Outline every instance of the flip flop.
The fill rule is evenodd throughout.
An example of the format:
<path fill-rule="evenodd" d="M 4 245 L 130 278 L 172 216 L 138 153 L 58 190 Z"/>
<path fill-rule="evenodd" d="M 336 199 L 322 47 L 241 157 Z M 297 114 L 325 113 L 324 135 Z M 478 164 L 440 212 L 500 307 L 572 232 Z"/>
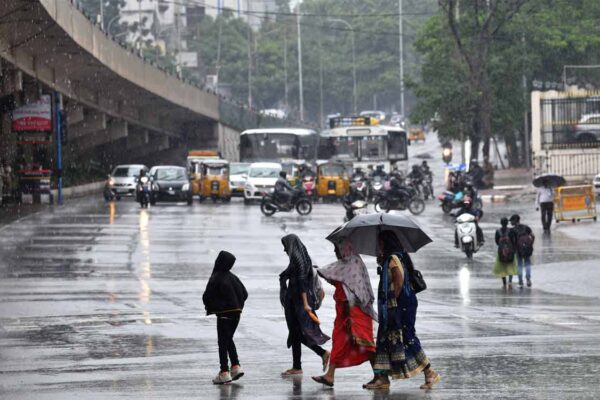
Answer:
<path fill-rule="evenodd" d="M 324 385 L 329 387 L 333 387 L 335 383 L 331 382 L 330 382 L 322 376 L 318 376 L 316 377 L 312 377 L 312 379 L 316 382 Z"/>
<path fill-rule="evenodd" d="M 300 370 L 296 370 L 290 369 L 288 370 L 287 370 L 282 373 L 281 374 L 282 377 L 286 377 L 302 375 L 304 371 Z"/>

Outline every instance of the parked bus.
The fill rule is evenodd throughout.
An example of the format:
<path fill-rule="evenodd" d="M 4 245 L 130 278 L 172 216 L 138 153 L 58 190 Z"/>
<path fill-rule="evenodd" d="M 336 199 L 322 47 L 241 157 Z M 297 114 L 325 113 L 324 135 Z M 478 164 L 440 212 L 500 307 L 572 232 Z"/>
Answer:
<path fill-rule="evenodd" d="M 374 168 L 378 165 L 384 165 L 384 169 L 389 173 L 393 165 L 406 172 L 408 156 L 406 131 L 400 127 L 378 125 L 376 121 L 368 117 L 351 117 L 347 118 L 331 118 L 330 123 L 330 129 L 323 131 L 320 136 L 318 155 L 319 160 L 338 160 L 352 163 L 354 168 L 360 167 L 366 170 L 370 165 Z"/>
<path fill-rule="evenodd" d="M 251 163 L 258 162 L 296 163 L 301 162 L 314 162 L 316 158 L 318 138 L 316 131 L 308 129 L 286 128 L 273 128 L 268 129 L 257 129 L 247 130 L 241 133 L 240 140 L 240 162 Z"/>

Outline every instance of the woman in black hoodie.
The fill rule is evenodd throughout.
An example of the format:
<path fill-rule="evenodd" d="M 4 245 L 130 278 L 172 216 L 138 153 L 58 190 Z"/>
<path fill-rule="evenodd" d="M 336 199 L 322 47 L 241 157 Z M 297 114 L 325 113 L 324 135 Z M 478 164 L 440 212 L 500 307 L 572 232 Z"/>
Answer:
<path fill-rule="evenodd" d="M 214 384 L 225 384 L 242 377 L 244 373 L 240 365 L 233 337 L 239 323 L 242 310 L 248 295 L 246 290 L 239 278 L 230 271 L 234 264 L 236 259 L 234 255 L 225 251 L 221 251 L 216 259 L 214 268 L 203 296 L 203 301 L 208 315 L 216 313 L 220 367 L 220 372 L 213 381 Z M 228 356 L 231 362 L 231 372 L 229 371 Z"/>
<path fill-rule="evenodd" d="M 301 363 L 301 344 L 305 345 L 322 358 L 324 371 L 325 371 L 329 362 L 330 354 L 320 346 L 331 339 L 321 331 L 318 320 L 314 312 L 315 296 L 312 289 L 313 272 L 311 260 L 304 245 L 296 235 L 292 234 L 282 237 L 282 243 L 290 261 L 288 267 L 280 275 L 280 300 L 285 312 L 285 316 L 289 332 L 287 346 L 292 348 L 293 358 L 293 367 L 282 374 L 284 376 L 299 375 L 303 373 Z"/>

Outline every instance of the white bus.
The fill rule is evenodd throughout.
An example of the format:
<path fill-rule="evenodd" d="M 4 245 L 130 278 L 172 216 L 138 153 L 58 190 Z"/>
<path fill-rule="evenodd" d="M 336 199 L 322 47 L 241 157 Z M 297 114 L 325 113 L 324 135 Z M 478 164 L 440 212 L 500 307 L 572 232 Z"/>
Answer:
<path fill-rule="evenodd" d="M 318 137 L 316 131 L 308 129 L 288 128 L 271 128 L 267 129 L 257 129 L 247 130 L 241 133 L 240 140 L 240 162 L 248 163 L 261 162 L 292 163 L 303 162 L 315 162 L 316 156 Z"/>
<path fill-rule="evenodd" d="M 388 173 L 394 165 L 402 171 L 408 170 L 408 155 L 406 131 L 400 127 L 384 126 L 371 123 L 371 118 L 366 117 L 353 117 L 349 118 L 334 118 L 330 120 L 330 129 L 323 131 L 320 136 L 318 155 L 318 160 L 336 160 L 352 162 L 354 168 L 362 167 L 365 171 L 370 165 L 373 169 L 378 165 L 382 165 Z"/>

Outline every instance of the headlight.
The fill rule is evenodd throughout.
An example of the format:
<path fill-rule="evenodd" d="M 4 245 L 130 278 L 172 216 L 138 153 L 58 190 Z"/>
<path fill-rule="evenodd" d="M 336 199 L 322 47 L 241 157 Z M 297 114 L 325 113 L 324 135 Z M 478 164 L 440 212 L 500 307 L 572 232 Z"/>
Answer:
<path fill-rule="evenodd" d="M 111 178 L 108 182 L 109 186 L 113 186 L 114 184 L 114 180 L 112 179 Z"/>
<path fill-rule="evenodd" d="M 184 184 L 182 187 L 182 191 L 188 191 L 190 186 L 189 184 Z"/>
<path fill-rule="evenodd" d="M 153 183 L 152 186 L 152 190 L 155 191 L 159 191 L 159 189 L 160 189 L 158 184 L 157 183 Z"/>
<path fill-rule="evenodd" d="M 249 191 L 253 191 L 254 187 L 252 184 L 247 182 L 245 185 L 245 189 Z"/>

